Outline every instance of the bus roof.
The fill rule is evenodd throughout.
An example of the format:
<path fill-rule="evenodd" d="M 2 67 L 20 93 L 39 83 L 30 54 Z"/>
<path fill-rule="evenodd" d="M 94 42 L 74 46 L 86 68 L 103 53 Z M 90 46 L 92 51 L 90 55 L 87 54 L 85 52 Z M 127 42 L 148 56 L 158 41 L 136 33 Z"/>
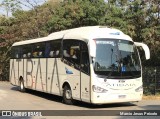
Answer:
<path fill-rule="evenodd" d="M 125 34 L 121 31 L 117 29 L 111 28 L 104 26 L 90 26 L 86 27 L 82 27 L 74 29 L 69 30 L 69 32 L 66 32 L 66 33 L 63 38 L 64 40 L 67 39 L 76 39 L 83 40 L 87 42 L 89 41 L 87 40 L 90 40 L 98 38 L 103 38 L 118 39 L 122 39 L 132 41 L 132 40 L 129 36 Z"/>
<path fill-rule="evenodd" d="M 20 41 L 20 42 L 17 42 L 13 44 L 12 46 L 19 46 L 19 45 L 32 44 L 32 43 L 43 42 L 43 41 L 50 41 L 50 40 L 62 39 L 66 31 L 59 31 L 59 32 L 55 32 L 55 33 L 50 34 L 49 36 L 46 37 L 42 37 L 42 38 L 36 38 L 37 39 L 25 40 L 25 41 Z M 52 35 L 51 37 L 50 35 Z M 54 36 L 54 37 L 53 37 Z"/>
<path fill-rule="evenodd" d="M 104 26 L 85 26 L 87 27 L 82 27 L 66 30 L 61 31 L 52 33 L 46 37 L 39 38 L 23 41 L 17 42 L 12 45 L 13 46 L 23 45 L 28 44 L 40 42 L 53 40 L 60 39 L 77 39 L 82 40 L 88 42 L 88 40 L 93 39 L 99 38 L 103 38 L 120 39 L 128 40 L 132 41 L 132 40 L 129 36 L 125 34 L 121 31 L 117 29 L 111 28 Z"/>

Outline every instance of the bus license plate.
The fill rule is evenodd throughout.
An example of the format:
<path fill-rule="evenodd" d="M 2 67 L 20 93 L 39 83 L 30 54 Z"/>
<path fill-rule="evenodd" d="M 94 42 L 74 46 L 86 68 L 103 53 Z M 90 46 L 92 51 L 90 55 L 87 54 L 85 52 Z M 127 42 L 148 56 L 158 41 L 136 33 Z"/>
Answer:
<path fill-rule="evenodd" d="M 121 99 L 126 97 L 126 95 L 119 95 L 120 100 Z"/>

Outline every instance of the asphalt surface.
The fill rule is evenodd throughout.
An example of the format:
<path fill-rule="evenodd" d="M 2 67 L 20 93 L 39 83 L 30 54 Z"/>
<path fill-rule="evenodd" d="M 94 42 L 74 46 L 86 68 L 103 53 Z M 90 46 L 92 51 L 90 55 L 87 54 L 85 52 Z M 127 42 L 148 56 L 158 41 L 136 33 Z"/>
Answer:
<path fill-rule="evenodd" d="M 81 119 L 79 118 L 86 119 L 91 118 L 95 119 L 100 118 L 106 119 L 110 118 L 119 119 L 128 118 L 135 119 L 133 118 L 140 119 L 148 119 L 153 118 L 151 119 L 156 119 L 160 118 L 160 116 L 133 116 L 134 112 L 137 112 L 139 115 L 143 113 L 152 112 L 148 115 L 154 114 L 154 110 L 160 110 L 160 100 L 141 100 L 143 101 L 136 103 L 138 104 L 126 103 L 111 104 L 99 105 L 93 105 L 82 102 L 77 102 L 73 105 L 69 105 L 63 104 L 62 99 L 61 97 L 36 91 L 28 90 L 26 91 L 28 92 L 23 93 L 18 90 L 18 87 L 12 85 L 8 82 L 0 82 L 0 113 L 2 113 L 2 111 L 12 111 L 12 115 L 14 110 L 16 112 L 20 112 L 19 115 L 24 114 L 24 112 L 28 114 L 28 111 L 36 112 L 42 115 L 43 116 L 37 116 L 25 117 L 17 116 L 15 115 L 19 113 L 14 113 L 14 117 L 7 117 L 9 116 L 3 117 L 1 115 L 0 119 L 3 118 L 8 118 L 17 119 L 24 118 L 28 119 L 33 118 L 43 119 L 48 118 L 53 118 L 53 116 L 57 118 L 66 118 L 66 119 L 70 118 L 70 119 L 74 118 Z M 120 116 L 120 112 L 122 114 L 127 114 L 127 116 Z M 129 112 L 130 113 L 125 113 L 125 112 Z M 157 112 L 160 113 L 160 111 Z M 132 116 L 129 115 L 132 114 Z"/>

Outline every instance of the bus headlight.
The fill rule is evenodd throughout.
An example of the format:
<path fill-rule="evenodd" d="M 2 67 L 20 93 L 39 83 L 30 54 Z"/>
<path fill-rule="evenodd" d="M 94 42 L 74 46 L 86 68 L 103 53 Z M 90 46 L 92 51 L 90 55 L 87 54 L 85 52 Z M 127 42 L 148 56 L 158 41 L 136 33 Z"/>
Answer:
<path fill-rule="evenodd" d="M 95 85 L 93 85 L 92 88 L 93 91 L 99 93 L 106 93 L 108 90 L 105 89 Z"/>
<path fill-rule="evenodd" d="M 136 89 L 134 90 L 137 92 L 143 91 L 143 86 L 141 86 Z"/>

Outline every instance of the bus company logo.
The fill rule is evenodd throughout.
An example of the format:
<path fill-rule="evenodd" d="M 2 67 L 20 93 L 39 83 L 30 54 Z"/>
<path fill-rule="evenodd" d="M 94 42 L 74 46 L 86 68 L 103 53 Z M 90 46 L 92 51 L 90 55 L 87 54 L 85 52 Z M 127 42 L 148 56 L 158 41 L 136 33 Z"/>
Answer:
<path fill-rule="evenodd" d="M 134 84 L 126 84 L 122 83 L 124 84 L 120 83 L 116 83 L 118 84 L 107 84 L 106 87 L 132 87 L 137 85 Z"/>

